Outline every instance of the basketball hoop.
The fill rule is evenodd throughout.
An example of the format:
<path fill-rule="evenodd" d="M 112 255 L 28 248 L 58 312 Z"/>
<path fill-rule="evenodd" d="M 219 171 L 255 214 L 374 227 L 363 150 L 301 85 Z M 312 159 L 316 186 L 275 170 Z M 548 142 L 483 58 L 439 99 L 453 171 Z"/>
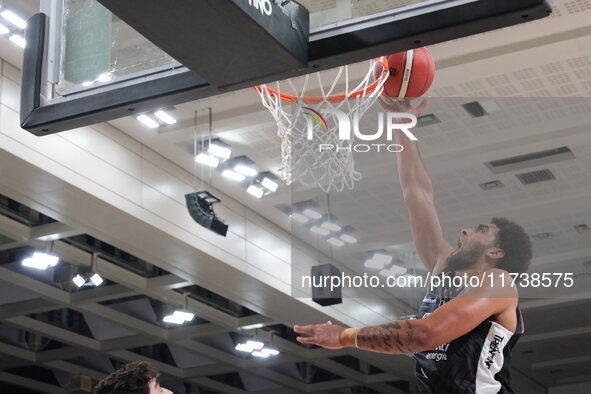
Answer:
<path fill-rule="evenodd" d="M 349 66 L 340 67 L 330 89 L 325 90 L 320 73 L 315 73 L 320 94 L 316 96 L 306 96 L 311 75 L 304 76 L 302 87 L 298 90 L 291 78 L 286 81 L 292 91 L 288 94 L 282 90 L 279 81 L 275 89 L 265 85 L 259 85 L 254 88 L 260 95 L 264 106 L 271 112 L 278 126 L 278 134 L 282 141 L 281 152 L 282 162 L 279 170 L 281 178 L 288 184 L 299 181 L 306 186 L 317 186 L 327 193 L 332 189 L 340 192 L 347 188 L 352 189 L 355 182 L 360 180 L 362 176 L 354 167 L 353 154 L 350 149 L 354 140 L 339 140 L 339 121 L 335 111 L 348 114 L 350 120 L 354 114 L 360 119 L 375 102 L 382 93 L 384 84 L 389 76 L 388 58 L 382 57 L 371 61 L 368 72 L 359 84 L 353 89 L 349 89 Z M 333 94 L 339 82 L 345 85 L 345 94 Z M 381 73 L 372 84 L 374 67 L 381 67 Z M 319 149 L 320 146 L 331 146 L 335 149 Z"/>

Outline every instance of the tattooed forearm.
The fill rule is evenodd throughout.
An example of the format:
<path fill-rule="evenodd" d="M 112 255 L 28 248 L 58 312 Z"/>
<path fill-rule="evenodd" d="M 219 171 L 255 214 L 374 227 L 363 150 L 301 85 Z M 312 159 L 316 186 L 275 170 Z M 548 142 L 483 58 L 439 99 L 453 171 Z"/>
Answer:
<path fill-rule="evenodd" d="M 385 353 L 405 353 L 423 350 L 421 344 L 417 343 L 416 339 L 417 330 L 421 329 L 416 322 L 411 323 L 409 320 L 398 321 L 376 326 L 361 328 L 357 335 L 357 346 L 362 349 Z"/>

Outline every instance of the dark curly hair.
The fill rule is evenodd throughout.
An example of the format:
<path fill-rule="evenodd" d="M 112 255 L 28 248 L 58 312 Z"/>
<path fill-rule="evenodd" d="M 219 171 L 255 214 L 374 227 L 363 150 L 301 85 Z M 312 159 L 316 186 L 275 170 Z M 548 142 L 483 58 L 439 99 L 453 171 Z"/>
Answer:
<path fill-rule="evenodd" d="M 98 383 L 93 394 L 149 394 L 149 382 L 154 379 L 157 379 L 160 375 L 158 371 L 148 362 L 133 362 L 127 364 L 120 369 L 112 373 Z"/>
<path fill-rule="evenodd" d="M 498 261 L 496 267 L 507 271 L 511 273 L 524 273 L 528 270 L 532 256 L 532 246 L 530 238 L 523 228 L 517 224 L 504 218 L 493 218 L 491 222 L 496 225 L 499 229 L 495 246 L 503 250 L 506 255 Z"/>

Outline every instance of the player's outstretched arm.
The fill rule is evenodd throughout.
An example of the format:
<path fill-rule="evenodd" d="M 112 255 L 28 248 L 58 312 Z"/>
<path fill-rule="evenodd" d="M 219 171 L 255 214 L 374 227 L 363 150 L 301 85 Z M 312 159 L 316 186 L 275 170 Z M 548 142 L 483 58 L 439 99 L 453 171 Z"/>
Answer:
<path fill-rule="evenodd" d="M 357 347 L 364 350 L 391 354 L 417 352 L 430 350 L 461 337 L 474 329 L 485 320 L 494 319 L 498 315 L 509 310 L 514 311 L 517 306 L 517 297 L 516 290 L 511 288 L 474 288 L 464 290 L 463 294 L 446 303 L 426 318 L 415 320 L 400 320 L 380 325 L 360 328 L 345 328 L 329 323 L 294 327 L 295 333 L 306 334 L 297 338 L 298 342 L 313 344 L 331 349 L 339 349 L 345 347 Z"/>
<path fill-rule="evenodd" d="M 416 141 L 412 141 L 399 130 L 396 135 L 396 142 L 404 147 L 403 151 L 397 154 L 398 170 L 398 175 L 404 198 L 405 203 L 409 211 L 411 230 L 417 252 L 423 263 L 429 271 L 437 274 L 440 272 L 434 272 L 436 265 L 441 272 L 443 264 L 453 249 L 450 244 L 444 240 L 441 227 L 434 203 L 432 182 L 420 156 Z M 427 104 L 428 99 L 424 99 L 418 106 L 414 107 L 407 101 L 397 101 L 386 98 L 380 98 L 380 102 L 383 108 L 392 112 L 407 112 L 419 117 Z M 405 123 L 404 119 L 399 123 Z"/>

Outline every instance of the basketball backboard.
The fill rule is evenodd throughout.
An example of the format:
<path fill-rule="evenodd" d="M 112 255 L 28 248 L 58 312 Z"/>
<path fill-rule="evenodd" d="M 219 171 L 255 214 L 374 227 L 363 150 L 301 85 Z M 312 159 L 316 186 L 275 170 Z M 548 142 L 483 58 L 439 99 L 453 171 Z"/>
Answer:
<path fill-rule="evenodd" d="M 303 0 L 298 2 L 281 0 L 176 0 L 172 3 L 159 0 L 41 0 L 41 12 L 29 20 L 26 35 L 21 98 L 21 127 L 37 135 L 44 135 L 123 117 L 256 85 L 327 69 L 413 48 L 433 44 L 545 17 L 551 12 L 551 0 L 394 0 Z"/>

